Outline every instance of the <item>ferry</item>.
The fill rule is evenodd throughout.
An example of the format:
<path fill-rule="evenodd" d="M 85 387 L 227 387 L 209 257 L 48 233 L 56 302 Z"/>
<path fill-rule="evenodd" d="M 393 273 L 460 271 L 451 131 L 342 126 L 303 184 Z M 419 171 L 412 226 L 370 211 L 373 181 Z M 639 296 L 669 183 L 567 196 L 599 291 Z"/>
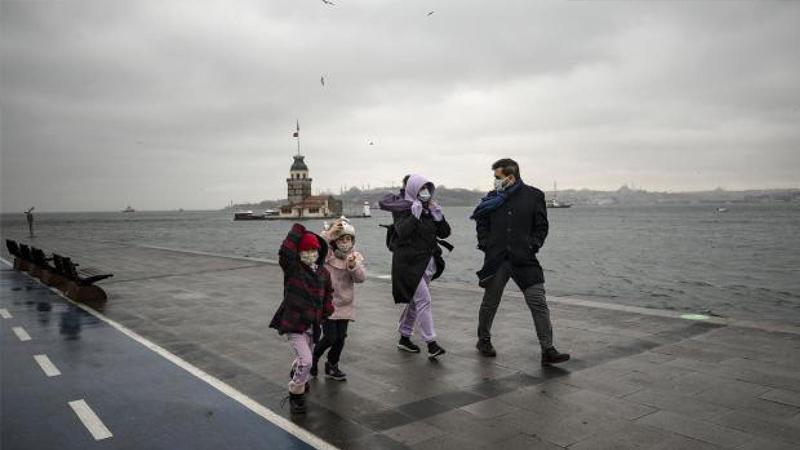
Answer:
<path fill-rule="evenodd" d="M 257 220 L 266 220 L 266 215 L 259 215 L 255 214 L 250 210 L 247 211 L 238 211 L 234 212 L 234 221 Z"/>
<path fill-rule="evenodd" d="M 131 213 L 135 212 L 135 208 L 134 210 L 129 204 L 124 210 L 121 211 L 124 213 Z"/>

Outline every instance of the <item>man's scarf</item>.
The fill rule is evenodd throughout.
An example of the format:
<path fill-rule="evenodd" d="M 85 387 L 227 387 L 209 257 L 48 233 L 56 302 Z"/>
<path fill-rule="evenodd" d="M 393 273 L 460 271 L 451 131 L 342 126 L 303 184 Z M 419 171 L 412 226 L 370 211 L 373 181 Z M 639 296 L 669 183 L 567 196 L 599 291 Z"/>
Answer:
<path fill-rule="evenodd" d="M 492 191 L 486 196 L 482 198 L 470 217 L 470 219 L 477 220 L 486 216 L 501 207 L 506 201 L 508 196 L 519 190 L 523 184 L 522 180 L 518 179 L 512 186 L 502 191 Z"/>

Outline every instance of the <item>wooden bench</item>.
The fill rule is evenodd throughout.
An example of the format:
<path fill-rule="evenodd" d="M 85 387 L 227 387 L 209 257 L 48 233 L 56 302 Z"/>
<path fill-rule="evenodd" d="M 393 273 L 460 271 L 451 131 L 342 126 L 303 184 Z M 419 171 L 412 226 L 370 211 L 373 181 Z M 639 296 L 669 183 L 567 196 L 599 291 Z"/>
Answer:
<path fill-rule="evenodd" d="M 34 265 L 34 269 L 31 271 L 31 275 L 36 277 L 49 286 L 59 286 L 63 284 L 64 278 L 57 272 L 55 267 L 50 262 L 53 258 L 48 258 L 43 250 L 35 247 L 31 247 L 32 261 Z"/>
<path fill-rule="evenodd" d="M 27 263 L 22 257 L 19 245 L 16 241 L 10 239 L 6 239 L 6 246 L 9 253 L 14 258 L 13 265 L 14 270 L 23 271 L 27 271 Z"/>
<path fill-rule="evenodd" d="M 86 267 L 78 269 L 79 264 L 74 263 L 70 258 L 54 254 L 54 261 L 60 274 L 69 281 L 65 293 L 70 298 L 77 301 L 86 302 L 104 302 L 107 298 L 105 292 L 99 287 L 94 285 L 97 282 L 114 276 L 99 269 L 90 267 Z"/>
<path fill-rule="evenodd" d="M 27 272 L 31 272 L 35 267 L 33 262 L 31 253 L 30 248 L 28 245 L 20 243 L 19 248 L 20 259 L 22 260 L 21 269 L 19 269 Z"/>

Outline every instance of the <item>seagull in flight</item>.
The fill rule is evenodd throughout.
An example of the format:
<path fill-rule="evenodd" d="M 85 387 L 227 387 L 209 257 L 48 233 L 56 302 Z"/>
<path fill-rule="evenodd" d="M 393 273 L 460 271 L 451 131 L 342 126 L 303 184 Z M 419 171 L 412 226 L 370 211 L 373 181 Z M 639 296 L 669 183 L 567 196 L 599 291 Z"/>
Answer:
<path fill-rule="evenodd" d="M 325 79 L 323 74 L 320 78 L 320 82 L 322 86 L 325 86 Z"/>
<path fill-rule="evenodd" d="M 331 6 L 335 5 L 335 3 L 329 0 L 320 0 L 327 5 L 331 5 Z"/>
<path fill-rule="evenodd" d="M 428 16 L 430 16 L 434 14 L 436 12 L 432 10 L 428 12 L 427 15 Z M 324 1 L 326 0 L 322 0 Z"/>

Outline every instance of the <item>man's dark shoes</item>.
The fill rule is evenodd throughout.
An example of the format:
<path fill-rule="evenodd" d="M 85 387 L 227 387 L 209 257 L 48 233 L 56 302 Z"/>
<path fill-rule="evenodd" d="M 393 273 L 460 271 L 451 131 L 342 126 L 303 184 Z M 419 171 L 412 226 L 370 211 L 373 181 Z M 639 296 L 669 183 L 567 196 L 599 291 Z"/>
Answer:
<path fill-rule="evenodd" d="M 411 338 L 402 335 L 397 345 L 399 349 L 407 352 L 414 353 L 420 353 L 420 348 L 409 339 Z"/>
<path fill-rule="evenodd" d="M 326 362 L 325 365 L 325 374 L 326 378 L 330 378 L 339 381 L 346 381 L 346 374 L 339 369 L 338 365 L 332 365 Z"/>
<path fill-rule="evenodd" d="M 561 353 L 556 350 L 554 346 L 542 351 L 542 357 L 541 361 L 542 365 L 548 365 L 561 363 L 570 360 L 570 355 L 566 353 Z"/>
<path fill-rule="evenodd" d="M 429 359 L 435 359 L 442 355 L 446 353 L 445 349 L 439 346 L 436 341 L 432 341 L 428 343 L 428 354 Z"/>
<path fill-rule="evenodd" d="M 484 356 L 489 357 L 496 357 L 496 351 L 492 344 L 490 340 L 486 339 L 481 339 L 477 342 L 476 347 L 480 353 Z"/>
<path fill-rule="evenodd" d="M 296 394 L 290 393 L 289 395 L 290 411 L 292 415 L 299 414 L 305 414 L 307 409 L 306 408 L 306 404 L 304 394 Z"/>
<path fill-rule="evenodd" d="M 318 360 L 315 358 L 314 358 L 312 363 L 312 367 L 310 368 L 310 372 L 309 372 L 311 376 L 316 378 L 318 374 Z"/>

